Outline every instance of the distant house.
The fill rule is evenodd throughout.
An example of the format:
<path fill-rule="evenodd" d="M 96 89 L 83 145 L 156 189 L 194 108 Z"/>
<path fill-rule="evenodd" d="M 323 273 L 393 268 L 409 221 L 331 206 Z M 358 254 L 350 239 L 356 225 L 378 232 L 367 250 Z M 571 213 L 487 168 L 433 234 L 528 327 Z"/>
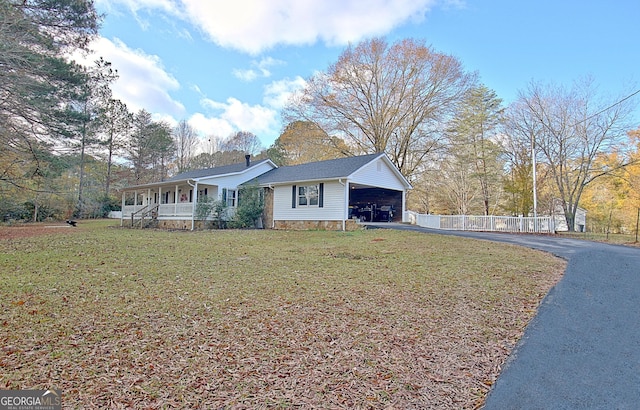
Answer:
<path fill-rule="evenodd" d="M 230 217 L 237 206 L 237 192 L 240 185 L 277 167 L 270 159 L 253 162 L 246 156 L 246 162 L 225 166 L 191 171 L 180 174 L 164 181 L 127 187 L 122 190 L 122 206 L 121 225 L 141 223 L 145 220 L 153 220 L 158 227 L 168 229 L 195 229 L 197 224 L 196 217 L 196 206 L 198 201 L 205 198 L 225 201 Z"/>
<path fill-rule="evenodd" d="M 178 175 L 166 181 L 129 187 L 123 189 L 121 225 L 133 224 L 146 218 L 153 218 L 161 228 L 185 229 L 196 229 L 199 223 L 196 219 L 196 202 L 204 196 L 219 199 L 226 202 L 232 214 L 238 203 L 238 188 L 244 184 L 256 184 L 263 188 L 265 198 L 264 227 L 278 229 L 316 229 L 345 230 L 354 228 L 359 220 L 402 221 L 406 208 L 406 191 L 412 187 L 384 153 L 321 161 L 293 166 L 277 167 L 270 159 L 251 163 L 247 156 L 246 163 L 189 172 Z"/>
<path fill-rule="evenodd" d="M 319 229 L 342 230 L 350 229 L 359 221 L 402 221 L 406 208 L 406 191 L 412 187 L 385 154 L 378 153 L 276 168 L 258 177 L 255 182 L 265 189 L 265 226 L 277 229 Z"/>
<path fill-rule="evenodd" d="M 554 218 L 555 230 L 558 232 L 565 232 L 569 230 L 563 208 L 559 201 L 554 201 L 553 218 Z M 586 216 L 587 212 L 585 209 L 578 207 L 576 211 L 574 223 L 574 232 L 584 232 L 586 229 Z"/>

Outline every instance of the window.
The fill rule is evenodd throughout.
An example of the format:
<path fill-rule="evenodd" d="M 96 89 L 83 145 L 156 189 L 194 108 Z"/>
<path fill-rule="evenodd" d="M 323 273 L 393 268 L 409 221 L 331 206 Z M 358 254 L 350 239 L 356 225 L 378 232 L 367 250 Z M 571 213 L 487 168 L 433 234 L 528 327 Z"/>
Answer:
<path fill-rule="evenodd" d="M 319 189 L 318 185 L 312 185 L 308 186 L 298 186 L 298 200 L 297 202 L 298 206 L 319 206 Z"/>
<path fill-rule="evenodd" d="M 237 203 L 237 191 L 232 189 L 226 189 L 226 199 L 225 199 L 227 207 L 235 207 Z"/>
<path fill-rule="evenodd" d="M 292 185 L 292 198 L 291 207 L 295 208 L 299 206 L 304 207 L 316 207 L 323 208 L 324 187 L 324 183 L 320 183 L 316 185 L 300 186 Z"/>

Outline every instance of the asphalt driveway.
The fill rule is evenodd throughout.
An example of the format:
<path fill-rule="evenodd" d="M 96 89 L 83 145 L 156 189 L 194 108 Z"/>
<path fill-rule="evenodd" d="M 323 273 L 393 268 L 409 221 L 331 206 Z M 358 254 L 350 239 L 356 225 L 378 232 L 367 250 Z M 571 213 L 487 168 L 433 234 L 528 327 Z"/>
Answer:
<path fill-rule="evenodd" d="M 527 327 L 523 336 L 507 361 L 501 374 L 489 394 L 483 409 L 640 409 L 640 249 L 550 236 L 444 231 L 394 223 L 388 224 L 366 224 L 371 227 L 401 229 L 440 234 L 454 235 L 519 245 L 549 252 L 568 261 L 564 276 L 542 301 L 537 314 Z"/>

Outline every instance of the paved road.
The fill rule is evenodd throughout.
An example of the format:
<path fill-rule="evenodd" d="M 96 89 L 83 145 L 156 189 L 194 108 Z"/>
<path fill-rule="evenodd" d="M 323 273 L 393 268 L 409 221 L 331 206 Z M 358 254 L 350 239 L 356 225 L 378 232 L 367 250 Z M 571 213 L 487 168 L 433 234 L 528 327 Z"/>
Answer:
<path fill-rule="evenodd" d="M 449 232 L 399 224 L 372 224 L 369 226 L 414 230 L 424 232 L 462 236 L 514 244 L 546 251 L 567 260 L 568 264 L 564 276 L 542 301 L 537 314 L 527 327 L 521 340 L 513 351 L 485 403 L 484 410 L 533 409 L 640 409 L 640 249 L 548 236 L 469 232 Z"/>

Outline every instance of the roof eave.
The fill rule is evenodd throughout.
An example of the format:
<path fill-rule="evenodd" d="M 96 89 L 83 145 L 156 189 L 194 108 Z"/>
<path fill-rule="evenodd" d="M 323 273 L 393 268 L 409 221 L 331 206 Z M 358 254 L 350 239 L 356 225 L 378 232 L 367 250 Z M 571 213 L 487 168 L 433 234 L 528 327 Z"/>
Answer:
<path fill-rule="evenodd" d="M 342 177 L 317 178 L 302 180 L 292 180 L 286 181 L 268 182 L 257 184 L 261 187 L 268 187 L 273 186 L 288 185 L 306 183 L 320 181 L 331 181 L 344 179 L 348 179 L 348 176 L 344 176 Z"/>
<path fill-rule="evenodd" d="M 161 186 L 174 185 L 182 183 L 188 183 L 188 181 L 193 181 L 197 183 L 204 179 L 213 178 L 217 178 L 229 176 L 238 175 L 244 173 L 253 168 L 264 163 L 270 163 L 275 169 L 278 166 L 269 159 L 265 160 L 248 167 L 240 171 L 234 172 L 230 172 L 222 174 L 213 175 L 198 177 L 194 177 L 176 180 L 164 181 L 145 184 L 130 186 L 122 189 L 122 191 L 129 191 L 144 188 L 158 187 Z"/>

